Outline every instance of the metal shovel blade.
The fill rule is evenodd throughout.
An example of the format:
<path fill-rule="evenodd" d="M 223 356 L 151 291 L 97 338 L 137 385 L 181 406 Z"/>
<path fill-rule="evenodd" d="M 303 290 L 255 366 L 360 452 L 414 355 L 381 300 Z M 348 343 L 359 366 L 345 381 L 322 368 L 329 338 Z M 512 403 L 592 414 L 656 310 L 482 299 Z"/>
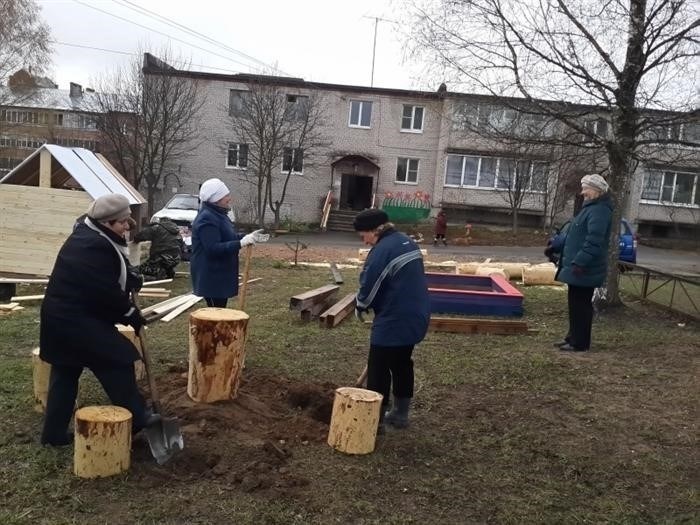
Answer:
<path fill-rule="evenodd" d="M 167 462 L 176 453 L 184 449 L 184 440 L 177 421 L 173 419 L 163 419 L 144 429 L 145 434 L 152 454 L 158 464 L 161 465 Z"/>

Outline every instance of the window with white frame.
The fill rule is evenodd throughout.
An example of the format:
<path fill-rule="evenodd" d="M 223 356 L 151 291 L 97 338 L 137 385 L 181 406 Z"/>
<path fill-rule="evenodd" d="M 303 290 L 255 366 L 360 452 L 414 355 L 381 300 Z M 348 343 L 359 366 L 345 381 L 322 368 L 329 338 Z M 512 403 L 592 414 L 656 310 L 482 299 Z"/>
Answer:
<path fill-rule="evenodd" d="M 372 108 L 372 101 L 352 100 L 350 101 L 349 124 L 350 127 L 370 128 Z"/>
<path fill-rule="evenodd" d="M 298 148 L 284 147 L 283 157 L 282 172 L 303 173 L 303 148 Z"/>
<path fill-rule="evenodd" d="M 444 186 L 507 190 L 514 189 L 531 192 L 541 192 L 546 190 L 548 171 L 547 163 L 518 159 L 483 156 L 457 155 L 450 154 L 447 158 Z"/>
<path fill-rule="evenodd" d="M 407 105 L 403 105 L 402 119 L 401 124 L 401 131 L 418 132 L 422 132 L 423 128 L 424 107 L 420 106 Z"/>
<path fill-rule="evenodd" d="M 248 144 L 242 143 L 229 143 L 228 147 L 226 167 L 229 168 L 236 168 L 243 169 L 247 168 L 248 160 Z"/>
<path fill-rule="evenodd" d="M 395 181 L 399 183 L 403 183 L 416 184 L 418 180 L 418 175 L 419 159 L 413 158 L 407 158 L 399 157 L 397 161 L 396 176 Z"/>
<path fill-rule="evenodd" d="M 694 173 L 690 173 L 669 171 L 651 171 L 646 174 L 641 199 L 644 202 L 654 202 L 677 205 L 681 205 L 700 206 L 700 175 Z"/>

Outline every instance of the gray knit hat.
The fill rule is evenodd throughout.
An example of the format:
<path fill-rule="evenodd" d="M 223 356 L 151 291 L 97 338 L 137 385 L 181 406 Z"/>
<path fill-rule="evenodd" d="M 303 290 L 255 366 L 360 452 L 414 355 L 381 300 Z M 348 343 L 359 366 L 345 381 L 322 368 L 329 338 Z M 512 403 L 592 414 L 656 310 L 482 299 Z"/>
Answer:
<path fill-rule="evenodd" d="M 128 199 L 124 195 L 118 194 L 109 194 L 100 197 L 91 203 L 87 211 L 88 217 L 100 221 L 121 220 L 130 216 L 131 212 Z"/>
<path fill-rule="evenodd" d="M 589 174 L 584 176 L 581 180 L 581 185 L 590 187 L 602 193 L 606 193 L 610 187 L 607 182 L 600 174 Z"/>

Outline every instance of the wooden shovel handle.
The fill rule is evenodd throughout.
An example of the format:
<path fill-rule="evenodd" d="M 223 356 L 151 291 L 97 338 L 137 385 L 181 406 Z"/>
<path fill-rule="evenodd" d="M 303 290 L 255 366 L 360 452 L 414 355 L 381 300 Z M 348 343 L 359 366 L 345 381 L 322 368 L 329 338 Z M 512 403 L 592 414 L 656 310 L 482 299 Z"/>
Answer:
<path fill-rule="evenodd" d="M 244 310 L 246 298 L 247 287 L 249 276 L 250 264 L 252 253 L 253 246 L 252 244 L 245 247 L 245 260 L 244 264 L 243 281 L 241 287 L 239 291 L 239 310 Z"/>

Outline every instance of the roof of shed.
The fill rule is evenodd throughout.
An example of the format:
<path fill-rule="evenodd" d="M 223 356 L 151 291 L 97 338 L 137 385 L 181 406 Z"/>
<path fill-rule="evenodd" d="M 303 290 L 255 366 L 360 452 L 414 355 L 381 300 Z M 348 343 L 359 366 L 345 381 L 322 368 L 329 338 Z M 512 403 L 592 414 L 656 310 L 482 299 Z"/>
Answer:
<path fill-rule="evenodd" d="M 54 160 L 51 167 L 51 187 L 58 188 L 76 189 L 82 188 L 94 199 L 104 195 L 116 193 L 126 196 L 132 205 L 138 205 L 146 203 L 144 197 L 101 155 L 86 149 L 74 147 L 66 147 L 50 144 L 45 144 L 36 150 L 20 164 L 1 179 L 0 183 L 39 186 L 39 174 L 40 152 L 45 149 L 49 151 Z"/>

